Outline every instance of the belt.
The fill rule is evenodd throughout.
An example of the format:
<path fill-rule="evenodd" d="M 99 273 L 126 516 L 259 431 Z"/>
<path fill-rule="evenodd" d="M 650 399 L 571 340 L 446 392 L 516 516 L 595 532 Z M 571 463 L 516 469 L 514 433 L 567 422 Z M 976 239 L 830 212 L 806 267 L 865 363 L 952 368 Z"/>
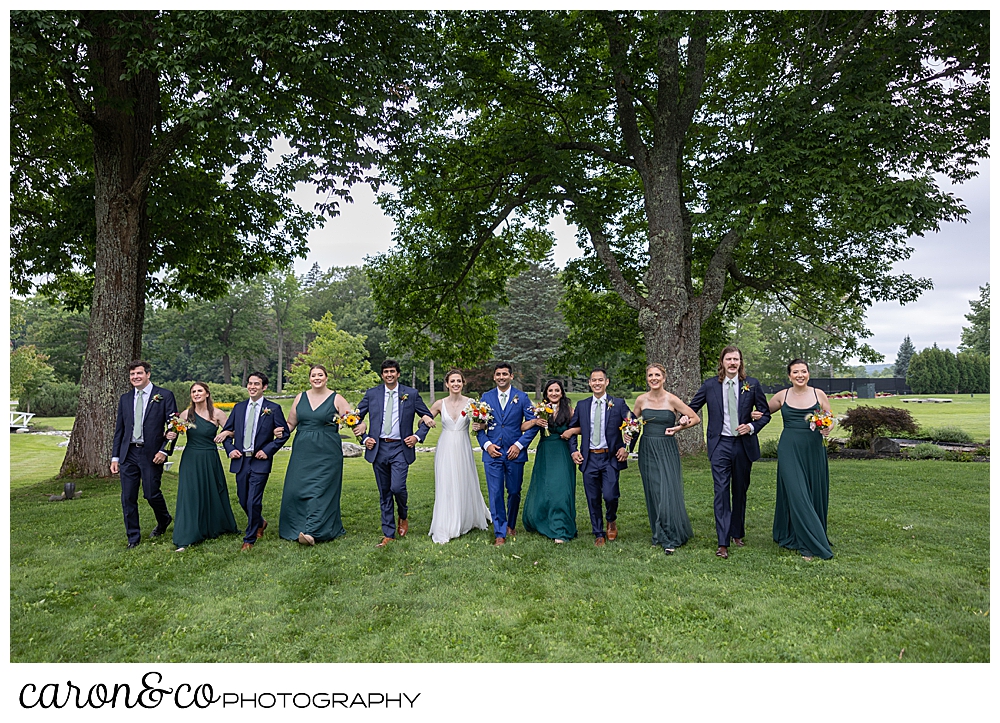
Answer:
<path fill-rule="evenodd" d="M 602 448 L 604 449 L 592 449 L 588 451 L 593 454 L 604 454 L 608 453 L 608 449 L 606 448 Z"/>
<path fill-rule="evenodd" d="M 397 442 L 401 441 L 400 439 L 386 438 L 380 438 L 380 441 L 385 442 Z"/>
<path fill-rule="evenodd" d="M 144 447 L 144 442 L 130 442 L 129 445 L 131 447 L 135 447 L 140 448 Z"/>

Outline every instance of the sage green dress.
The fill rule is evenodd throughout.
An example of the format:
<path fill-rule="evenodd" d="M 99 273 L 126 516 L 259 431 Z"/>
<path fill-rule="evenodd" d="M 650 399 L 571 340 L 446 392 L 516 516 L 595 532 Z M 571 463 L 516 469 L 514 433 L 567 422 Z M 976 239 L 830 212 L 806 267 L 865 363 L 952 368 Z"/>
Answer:
<path fill-rule="evenodd" d="M 178 474 L 178 489 L 172 538 L 176 547 L 184 547 L 225 534 L 239 532 L 232 509 L 225 475 L 214 438 L 219 427 L 212 421 L 195 414 L 194 427 L 187 430 L 185 447 L 179 463 Z"/>
<path fill-rule="evenodd" d="M 576 467 L 572 461 L 568 443 L 559 436 L 569 428 L 565 425 L 549 427 L 549 435 L 539 434 L 530 482 L 524 505 L 523 520 L 526 530 L 539 533 L 551 539 L 569 540 L 577 536 L 575 499 L 576 489 Z"/>
<path fill-rule="evenodd" d="M 639 445 L 638 464 L 643 486 L 652 535 L 652 544 L 667 549 L 674 549 L 684 544 L 692 537 L 693 533 L 684 500 L 681 462 L 676 437 L 665 435 L 665 430 L 676 425 L 676 415 L 672 410 L 654 409 L 643 409 L 641 417 L 647 421 L 643 427 Z"/>
<path fill-rule="evenodd" d="M 279 535 L 284 539 L 297 540 L 300 532 L 311 535 L 317 542 L 331 540 L 347 533 L 341 519 L 340 499 L 342 490 L 343 457 L 339 426 L 332 420 L 338 415 L 333 401 L 336 395 L 332 394 L 314 410 L 310 406 L 307 394 L 303 392 L 296 408 L 297 422 L 283 488 L 280 514 Z"/>
<path fill-rule="evenodd" d="M 797 551 L 806 556 L 830 559 L 833 555 L 827 533 L 827 518 L 829 494 L 829 477 L 827 453 L 820 432 L 810 429 L 805 416 L 820 408 L 818 400 L 814 406 L 806 409 L 793 408 L 784 403 L 781 408 L 783 428 L 778 447 L 777 487 L 773 533 L 774 541 L 784 547 Z"/>

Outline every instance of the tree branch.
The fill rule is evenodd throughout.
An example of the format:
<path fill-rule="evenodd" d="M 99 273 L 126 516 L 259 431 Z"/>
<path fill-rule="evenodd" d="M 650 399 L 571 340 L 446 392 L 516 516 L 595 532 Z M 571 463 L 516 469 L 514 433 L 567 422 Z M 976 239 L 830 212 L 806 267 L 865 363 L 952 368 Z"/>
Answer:
<path fill-rule="evenodd" d="M 634 159 L 628 157 L 607 149 L 597 143 L 582 141 L 572 141 L 570 142 L 561 142 L 553 144 L 556 150 L 578 150 L 590 152 L 607 161 L 631 168 L 637 168 Z"/>
<path fill-rule="evenodd" d="M 625 37 L 625 30 L 611 12 L 604 11 L 599 14 L 608 40 L 610 57 L 615 83 L 614 90 L 619 120 L 626 147 L 636 163 L 635 169 L 642 175 L 648 174 L 648 150 L 641 136 L 635 112 L 634 97 L 631 92 L 632 78 L 626 71 L 628 43 Z M 655 123 L 655 114 L 652 115 Z"/>
<path fill-rule="evenodd" d="M 685 130 L 689 127 L 699 106 L 699 101 L 704 85 L 707 54 L 707 24 L 703 15 L 699 10 L 696 14 L 696 20 L 689 39 L 687 50 L 687 72 L 683 91 L 678 106 L 677 121 L 676 128 Z"/>
<path fill-rule="evenodd" d="M 127 192 L 133 200 L 138 201 L 147 190 L 152 176 L 169 156 L 177 147 L 185 134 L 191 129 L 190 121 L 184 121 L 174 126 L 160 141 L 143 163 L 132 185 Z"/>
<path fill-rule="evenodd" d="M 60 79 L 65 87 L 74 110 L 83 124 L 93 127 L 96 122 L 96 111 L 84 100 L 74 76 L 63 64 L 58 61 L 58 56 L 55 50 L 38 29 L 34 28 L 31 33 L 39 47 L 45 48 L 52 62 L 57 68 Z"/>
<path fill-rule="evenodd" d="M 850 33 L 847 39 L 837 51 L 832 59 L 819 69 L 810 84 L 813 88 L 817 89 L 829 82 L 847 56 L 852 50 L 878 14 L 878 11 L 865 11 Z"/>
<path fill-rule="evenodd" d="M 720 301 L 724 290 L 728 267 L 732 262 L 734 250 L 742 239 L 740 234 L 732 230 L 724 235 L 712 258 L 704 277 L 704 281 L 702 291 L 698 298 L 699 308 L 702 321 L 708 318 Z"/>
<path fill-rule="evenodd" d="M 607 269 L 612 286 L 625 302 L 634 309 L 639 310 L 645 306 L 647 302 L 625 278 L 611 248 L 607 238 L 595 224 L 588 223 L 586 227 L 598 256 Z"/>

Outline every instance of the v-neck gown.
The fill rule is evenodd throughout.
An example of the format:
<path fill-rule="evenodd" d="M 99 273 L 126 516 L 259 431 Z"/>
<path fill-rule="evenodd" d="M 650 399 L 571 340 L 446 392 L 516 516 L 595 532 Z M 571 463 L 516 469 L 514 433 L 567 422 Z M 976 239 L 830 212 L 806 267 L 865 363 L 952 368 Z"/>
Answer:
<path fill-rule="evenodd" d="M 317 541 L 327 541 L 346 534 L 341 517 L 340 501 L 342 488 L 343 462 L 342 442 L 339 433 L 339 426 L 334 422 L 337 412 L 333 401 L 336 395 L 332 394 L 314 410 L 310 406 L 307 393 L 302 393 L 296 410 L 297 422 L 283 488 L 280 514 L 279 533 L 283 539 L 297 540 L 300 532 L 310 535 Z"/>
<path fill-rule="evenodd" d="M 178 547 L 184 547 L 225 534 L 239 532 L 232 509 L 225 475 L 214 438 L 218 428 L 214 422 L 196 415 L 195 427 L 187 429 L 185 447 L 179 464 L 177 498 L 172 538 L 174 544 Z"/>
<path fill-rule="evenodd" d="M 442 430 L 436 446 L 434 463 L 435 489 L 434 505 L 429 533 L 434 543 L 443 544 L 474 529 L 487 529 L 491 520 L 490 512 L 483 498 L 469 433 L 470 420 L 466 415 L 454 420 L 448 412 L 446 403 L 442 402 L 441 412 Z"/>
<path fill-rule="evenodd" d="M 773 534 L 774 541 L 784 547 L 797 551 L 806 556 L 830 559 L 833 555 L 827 533 L 827 516 L 829 496 L 829 477 L 827 453 L 820 432 L 810 429 L 805 416 L 820 408 L 818 402 L 812 408 L 800 409 L 783 404 L 781 408 L 783 427 L 778 447 L 777 486 Z"/>

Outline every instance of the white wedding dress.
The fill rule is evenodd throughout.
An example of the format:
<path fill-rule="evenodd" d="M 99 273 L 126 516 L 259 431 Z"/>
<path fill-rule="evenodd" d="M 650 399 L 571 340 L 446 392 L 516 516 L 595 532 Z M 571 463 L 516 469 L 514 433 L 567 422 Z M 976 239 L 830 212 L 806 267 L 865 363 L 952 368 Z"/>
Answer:
<path fill-rule="evenodd" d="M 457 421 L 449 416 L 446 403 L 442 400 L 441 411 L 442 430 L 435 451 L 435 499 L 429 535 L 435 543 L 443 544 L 473 529 L 488 529 L 492 518 L 482 495 L 477 469 L 475 464 L 469 432 L 470 419 L 461 415 Z"/>

